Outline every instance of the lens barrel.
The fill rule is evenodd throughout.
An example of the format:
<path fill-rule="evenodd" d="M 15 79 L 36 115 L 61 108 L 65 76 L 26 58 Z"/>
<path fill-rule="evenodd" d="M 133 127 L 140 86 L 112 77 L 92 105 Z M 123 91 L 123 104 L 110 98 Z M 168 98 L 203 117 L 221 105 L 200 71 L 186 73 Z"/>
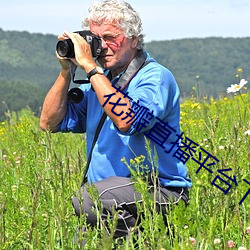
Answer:
<path fill-rule="evenodd" d="M 65 39 L 67 40 L 58 41 L 57 45 L 56 46 L 56 50 L 59 56 L 63 57 L 74 58 L 75 56 L 74 50 L 74 46 L 71 40 L 69 39 Z"/>
<path fill-rule="evenodd" d="M 72 102 L 73 103 L 79 103 L 83 100 L 84 96 L 83 91 L 81 89 L 77 88 L 73 88 L 69 90 L 68 95 L 68 101 Z"/>

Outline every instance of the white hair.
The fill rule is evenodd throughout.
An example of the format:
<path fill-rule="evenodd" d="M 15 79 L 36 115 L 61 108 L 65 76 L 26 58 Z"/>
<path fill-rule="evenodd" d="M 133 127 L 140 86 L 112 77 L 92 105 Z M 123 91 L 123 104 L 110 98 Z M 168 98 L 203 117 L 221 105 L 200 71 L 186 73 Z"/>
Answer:
<path fill-rule="evenodd" d="M 138 38 L 137 49 L 143 49 L 144 45 L 144 36 L 142 33 L 142 24 L 141 19 L 138 13 L 132 8 L 130 4 L 124 1 L 118 0 L 105 0 L 103 1 L 94 3 L 89 9 L 89 15 L 84 18 L 82 24 L 83 28 L 89 28 L 90 19 L 91 20 L 96 23 L 101 24 L 104 19 L 109 22 L 117 24 L 125 33 L 126 37 L 131 38 L 136 37 Z"/>

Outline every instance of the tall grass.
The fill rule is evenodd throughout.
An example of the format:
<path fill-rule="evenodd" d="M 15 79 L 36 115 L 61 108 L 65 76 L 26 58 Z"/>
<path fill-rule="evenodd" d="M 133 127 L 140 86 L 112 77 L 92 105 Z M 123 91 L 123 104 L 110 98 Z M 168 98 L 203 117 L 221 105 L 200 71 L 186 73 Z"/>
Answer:
<path fill-rule="evenodd" d="M 105 231 L 101 221 L 99 229 L 89 229 L 85 234 L 87 240 L 86 249 L 136 249 L 228 249 L 228 240 L 234 240 L 236 250 L 240 245 L 250 249 L 250 237 L 245 230 L 250 224 L 250 194 L 240 206 L 239 203 L 250 187 L 243 179 L 250 181 L 250 137 L 245 132 L 250 130 L 249 94 L 245 94 L 240 97 L 223 98 L 219 100 L 207 99 L 198 101 L 194 98 L 185 101 L 181 106 L 181 124 L 184 135 L 191 139 L 219 160 L 215 165 L 211 166 L 212 174 L 203 168 L 196 174 L 199 165 L 191 159 L 186 162 L 194 185 L 190 191 L 190 204 L 186 207 L 181 204 L 170 209 L 167 218 L 169 225 L 164 225 L 162 215 L 155 212 L 154 202 L 147 196 L 147 188 L 141 180 L 138 190 L 142 193 L 144 203 L 138 205 L 140 210 L 144 215 L 141 219 L 140 227 L 134 229 L 126 239 L 112 240 L 112 234 L 115 229 L 116 221 L 108 220 L 111 236 Z M 79 188 L 85 163 L 85 141 L 83 135 L 77 134 L 53 134 L 41 132 L 38 125 L 38 120 L 29 109 L 17 113 L 6 113 L 6 120 L 0 124 L 0 249 L 80 249 L 79 240 L 81 236 L 76 229 L 87 225 L 83 216 L 80 221 L 75 217 L 71 202 L 71 198 Z M 226 195 L 219 189 L 211 183 L 218 174 L 233 186 Z M 237 186 L 230 180 L 216 172 L 217 169 L 229 169 L 233 169 L 225 173 L 231 178 L 236 177 Z M 143 158 L 139 157 L 126 164 L 133 167 L 143 165 Z M 224 182 L 215 182 L 226 190 L 227 186 Z M 96 197 L 97 212 L 102 208 Z M 213 243 L 215 239 L 220 239 L 218 244 Z M 135 170 L 134 177 L 140 180 Z M 194 157 L 199 157 L 197 152 Z"/>

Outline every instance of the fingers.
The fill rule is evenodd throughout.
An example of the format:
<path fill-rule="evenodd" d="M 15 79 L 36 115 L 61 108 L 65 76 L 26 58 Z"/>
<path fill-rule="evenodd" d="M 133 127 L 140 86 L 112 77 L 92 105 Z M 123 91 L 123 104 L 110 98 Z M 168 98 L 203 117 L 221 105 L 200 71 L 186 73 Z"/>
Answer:
<path fill-rule="evenodd" d="M 76 38 L 79 34 L 66 31 L 63 32 L 63 33 L 58 36 L 58 40 L 72 39 Z"/>
<path fill-rule="evenodd" d="M 66 31 L 64 31 L 62 35 L 67 38 L 70 38 L 71 34 L 73 34 L 73 33 Z"/>
<path fill-rule="evenodd" d="M 79 35 L 79 34 L 66 31 L 63 31 L 65 32 L 61 35 L 65 38 L 70 38 L 72 40 L 76 39 Z"/>
<path fill-rule="evenodd" d="M 67 66 L 65 67 L 72 65 L 78 66 L 79 65 L 75 58 L 72 58 L 62 57 L 58 55 L 57 50 L 56 52 L 56 56 L 61 64 L 63 66 Z"/>
<path fill-rule="evenodd" d="M 55 54 L 56 52 L 56 57 L 60 60 L 64 60 L 68 58 L 62 57 L 60 56 L 56 50 Z"/>
<path fill-rule="evenodd" d="M 64 40 L 69 38 L 68 34 L 67 36 L 68 31 L 66 34 L 66 30 L 65 32 L 59 35 L 58 36 L 58 40 Z"/>
<path fill-rule="evenodd" d="M 87 44 L 86 40 L 79 34 L 74 32 L 72 32 L 64 31 L 64 33 L 59 35 L 58 37 L 58 41 L 59 40 L 71 39 L 73 43 L 85 43 Z"/>

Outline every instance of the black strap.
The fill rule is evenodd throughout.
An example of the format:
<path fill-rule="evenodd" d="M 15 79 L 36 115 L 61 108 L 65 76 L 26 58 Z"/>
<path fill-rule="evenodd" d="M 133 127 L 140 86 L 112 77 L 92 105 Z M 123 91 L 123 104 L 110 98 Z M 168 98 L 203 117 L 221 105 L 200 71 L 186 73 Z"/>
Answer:
<path fill-rule="evenodd" d="M 146 57 L 143 51 L 144 50 L 139 50 L 136 57 L 132 60 L 130 64 L 124 73 L 117 82 L 116 87 L 120 87 L 121 91 L 126 88 L 126 87 L 132 79 L 137 72 L 143 67 L 147 65 L 150 62 L 146 61 Z M 101 130 L 107 116 L 105 112 L 104 112 L 98 124 L 93 141 L 84 172 L 83 178 L 81 186 L 83 186 L 87 181 L 87 174 L 92 156 L 92 152 Z"/>
<path fill-rule="evenodd" d="M 148 63 L 146 60 L 146 56 L 143 50 L 139 50 L 136 56 L 131 62 L 116 84 L 115 86 L 121 88 L 121 90 L 125 89 L 125 88 L 130 82 L 137 72 Z"/>
<path fill-rule="evenodd" d="M 107 116 L 108 115 L 104 112 L 98 124 L 92 144 L 88 158 L 84 172 L 83 178 L 81 186 L 83 186 L 87 181 L 87 174 L 89 167 L 90 162 L 92 157 L 92 152 L 94 148 L 96 142 L 102 127 Z"/>

